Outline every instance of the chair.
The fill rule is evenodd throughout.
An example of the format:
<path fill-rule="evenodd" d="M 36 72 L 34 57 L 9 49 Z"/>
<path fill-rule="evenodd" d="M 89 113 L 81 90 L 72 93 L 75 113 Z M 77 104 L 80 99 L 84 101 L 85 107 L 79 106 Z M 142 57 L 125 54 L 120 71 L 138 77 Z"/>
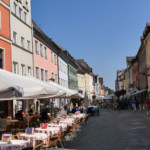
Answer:
<path fill-rule="evenodd" d="M 11 133 L 12 132 L 11 128 L 12 130 L 12 125 L 7 125 L 6 128 L 6 133 Z"/>
<path fill-rule="evenodd" d="M 57 146 L 58 136 L 52 136 L 54 137 L 50 137 L 50 142 L 49 146 L 53 147 Z"/>
<path fill-rule="evenodd" d="M 35 146 L 34 150 L 41 150 L 42 144 L 43 146 L 43 141 L 41 140 L 36 140 L 35 142 Z"/>
<path fill-rule="evenodd" d="M 21 136 L 19 135 L 23 134 L 23 132 L 20 132 L 16 133 L 16 135 L 19 141 L 20 139 L 21 141 Z"/>

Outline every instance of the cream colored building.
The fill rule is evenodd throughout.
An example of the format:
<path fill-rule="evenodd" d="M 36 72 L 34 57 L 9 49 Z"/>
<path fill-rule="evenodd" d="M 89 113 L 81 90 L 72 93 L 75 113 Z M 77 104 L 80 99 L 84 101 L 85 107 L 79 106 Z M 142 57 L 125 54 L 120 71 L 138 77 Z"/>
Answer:
<path fill-rule="evenodd" d="M 11 26 L 11 31 L 12 49 L 12 72 L 16 74 L 23 75 L 27 73 L 31 75 L 33 75 L 33 59 L 32 40 L 32 31 L 31 12 L 31 1 L 29 0 L 11 0 L 10 2 L 11 14 L 11 18 L 10 16 L 11 21 L 10 28 Z"/>
<path fill-rule="evenodd" d="M 84 96 L 85 92 L 85 75 L 81 73 L 77 73 L 78 81 L 78 90 L 83 92 L 82 93 Z"/>
<path fill-rule="evenodd" d="M 90 85 L 90 74 L 86 73 L 85 74 L 85 89 L 88 95 L 89 98 L 91 95 L 91 93 L 90 90 L 91 92 L 90 88 L 91 90 Z"/>
<path fill-rule="evenodd" d="M 11 49 L 12 55 L 12 72 L 16 74 L 23 75 L 27 73 L 33 76 L 33 58 L 32 39 L 32 31 L 31 12 L 31 1 L 29 0 L 10 0 L 10 11 L 11 9 L 10 16 L 10 21 L 11 35 L 12 45 Z M 13 114 L 14 116 L 17 111 L 17 110 L 22 109 L 25 111 L 27 111 L 27 105 L 26 101 L 18 101 L 14 100 L 13 103 Z M 30 104 L 31 102 L 33 104 L 34 102 L 30 100 Z M 18 107 L 21 106 L 20 108 Z"/>

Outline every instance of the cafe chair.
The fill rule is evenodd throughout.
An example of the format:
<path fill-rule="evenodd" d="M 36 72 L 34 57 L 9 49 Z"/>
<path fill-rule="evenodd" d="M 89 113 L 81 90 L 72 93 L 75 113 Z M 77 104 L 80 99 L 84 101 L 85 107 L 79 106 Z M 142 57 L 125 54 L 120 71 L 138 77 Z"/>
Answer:
<path fill-rule="evenodd" d="M 24 133 L 22 132 L 18 132 L 17 134 L 16 132 L 17 139 L 20 140 L 21 140 L 21 136 L 20 135 Z"/>
<path fill-rule="evenodd" d="M 35 146 L 34 150 L 41 150 L 43 143 L 43 141 L 41 140 L 36 140 L 35 142 Z"/>

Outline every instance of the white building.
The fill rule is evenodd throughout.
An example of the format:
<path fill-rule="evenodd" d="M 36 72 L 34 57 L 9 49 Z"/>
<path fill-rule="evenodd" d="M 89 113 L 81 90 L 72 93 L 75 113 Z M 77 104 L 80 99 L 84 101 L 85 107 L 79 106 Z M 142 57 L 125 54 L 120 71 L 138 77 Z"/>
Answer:
<path fill-rule="evenodd" d="M 90 74 L 90 98 L 92 101 L 92 96 L 94 95 L 94 91 L 93 80 L 93 76 L 94 75 Z"/>
<path fill-rule="evenodd" d="M 59 55 L 58 58 L 58 64 L 59 78 L 59 83 L 60 85 L 65 87 L 68 88 L 68 66 L 67 62 L 65 62 Z"/>
<path fill-rule="evenodd" d="M 12 55 L 12 72 L 16 74 L 23 75 L 27 73 L 31 75 L 33 75 L 33 59 L 32 40 L 32 31 L 31 12 L 31 1 L 29 0 L 10 0 L 10 11 L 11 9 L 10 16 L 10 23 L 11 35 L 12 45 L 11 49 Z M 22 109 L 25 111 L 27 111 L 27 105 L 26 101 L 18 101 L 14 100 L 13 103 L 13 114 L 15 114 L 15 111 L 18 109 Z M 30 103 L 33 103 L 33 101 L 30 101 Z"/>
<path fill-rule="evenodd" d="M 31 12 L 31 7 L 30 0 L 11 0 L 10 2 L 11 14 L 11 18 L 10 16 L 11 21 L 10 25 L 11 29 L 12 50 L 12 72 L 18 74 L 23 75 L 26 73 L 33 75 L 33 59 L 32 40 L 32 31 Z"/>

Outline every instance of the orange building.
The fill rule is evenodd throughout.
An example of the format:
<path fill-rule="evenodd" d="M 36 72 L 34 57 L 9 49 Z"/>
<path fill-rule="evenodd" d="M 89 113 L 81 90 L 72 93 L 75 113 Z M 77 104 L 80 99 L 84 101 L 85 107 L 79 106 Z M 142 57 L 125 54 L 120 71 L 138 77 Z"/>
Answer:
<path fill-rule="evenodd" d="M 9 0 L 1 0 L 0 3 L 0 68 L 4 69 L 8 71 L 11 71 L 11 49 L 10 32 L 10 9 Z"/>
<path fill-rule="evenodd" d="M 12 71 L 11 66 L 11 48 L 10 31 L 10 4 L 9 0 L 1 0 L 0 3 L 0 68 L 11 72 Z M 12 115 L 12 101 L 3 101 L 5 102 L 0 102 L 0 110 L 4 113 L 0 114 L 4 116 Z"/>

